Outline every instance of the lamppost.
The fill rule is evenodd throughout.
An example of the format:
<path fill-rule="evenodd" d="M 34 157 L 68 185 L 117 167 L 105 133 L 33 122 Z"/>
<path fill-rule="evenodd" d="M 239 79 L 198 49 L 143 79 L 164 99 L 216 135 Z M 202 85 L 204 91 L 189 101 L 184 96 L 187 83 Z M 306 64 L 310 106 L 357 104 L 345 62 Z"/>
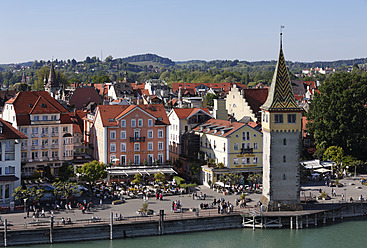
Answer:
<path fill-rule="evenodd" d="M 345 202 L 347 202 L 347 189 L 348 188 L 344 188 L 345 194 Z M 346 185 L 344 186 L 346 187 Z"/>
<path fill-rule="evenodd" d="M 24 227 L 26 227 L 26 220 L 27 216 L 26 211 L 26 204 L 27 198 L 25 198 L 24 200 L 23 198 L 24 204 L 24 215 L 25 213 L 24 220 Z"/>

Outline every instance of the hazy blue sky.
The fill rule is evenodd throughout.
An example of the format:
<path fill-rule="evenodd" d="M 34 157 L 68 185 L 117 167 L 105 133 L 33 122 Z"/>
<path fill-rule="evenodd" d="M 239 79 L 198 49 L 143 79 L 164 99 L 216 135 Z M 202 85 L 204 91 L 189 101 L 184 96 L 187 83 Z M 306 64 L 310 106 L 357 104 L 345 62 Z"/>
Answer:
<path fill-rule="evenodd" d="M 258 61 L 259 60 L 275 60 L 278 54 L 280 25 L 285 25 L 283 44 L 286 59 L 293 61 L 335 60 L 367 57 L 367 0 L 351 0 L 347 1 L 329 0 L 290 1 L 252 0 L 130 0 L 87 0 L 38 1 L 0 0 L 0 63 L 20 62 L 38 60 L 64 59 L 73 58 L 77 60 L 84 60 L 86 56 L 100 56 L 103 50 L 103 59 L 110 54 L 115 58 L 147 53 L 152 53 L 178 61 L 196 59 L 210 60 L 219 59 Z"/>

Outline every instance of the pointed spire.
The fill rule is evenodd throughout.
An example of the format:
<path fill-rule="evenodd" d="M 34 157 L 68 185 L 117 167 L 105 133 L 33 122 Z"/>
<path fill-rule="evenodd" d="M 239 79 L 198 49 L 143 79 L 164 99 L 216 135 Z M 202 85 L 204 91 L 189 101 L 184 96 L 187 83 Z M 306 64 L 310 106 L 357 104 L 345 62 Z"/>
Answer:
<path fill-rule="evenodd" d="M 56 76 L 53 63 L 51 63 L 51 66 L 48 79 L 48 84 L 52 87 L 57 87 L 59 86 L 56 80 Z"/>
<path fill-rule="evenodd" d="M 261 107 L 261 109 L 269 111 L 297 111 L 301 110 L 296 102 L 289 77 L 283 52 L 282 47 L 282 33 L 280 33 L 280 50 L 278 59 L 277 63 L 270 88 L 268 96 L 266 101 Z"/>

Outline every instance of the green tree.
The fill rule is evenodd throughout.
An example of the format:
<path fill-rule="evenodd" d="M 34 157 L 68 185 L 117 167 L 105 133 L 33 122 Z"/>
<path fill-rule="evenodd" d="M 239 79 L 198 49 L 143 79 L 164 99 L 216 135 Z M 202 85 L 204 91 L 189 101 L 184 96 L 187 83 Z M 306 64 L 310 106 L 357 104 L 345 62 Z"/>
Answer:
<path fill-rule="evenodd" d="M 137 184 L 141 184 L 143 180 L 143 178 L 141 174 L 140 173 L 136 173 L 134 176 L 134 181 L 133 179 L 132 183 Z"/>
<path fill-rule="evenodd" d="M 353 73 L 335 73 L 324 83 L 319 88 L 321 94 L 315 94 L 314 98 L 311 102 L 310 108 L 307 114 L 308 124 L 308 132 L 313 134 L 317 145 L 323 144 L 324 147 L 337 146 L 341 147 L 346 154 L 362 159 L 366 158 L 367 124 L 367 108 L 365 108 L 367 92 L 367 78 Z"/>
<path fill-rule="evenodd" d="M 37 90 L 44 90 L 44 80 L 48 81 L 49 69 L 47 66 L 44 66 L 36 72 L 36 78 L 35 82 L 32 87 L 32 90 L 36 91 Z"/>
<path fill-rule="evenodd" d="M 89 182 L 89 185 L 99 180 L 107 177 L 106 164 L 102 163 L 95 160 L 94 161 L 87 163 L 86 163 L 81 167 L 77 168 L 76 171 L 79 175 L 79 179 Z"/>
<path fill-rule="evenodd" d="M 79 193 L 77 186 L 78 186 L 77 183 L 75 183 L 67 181 L 57 181 L 59 182 L 55 182 L 51 185 L 54 187 L 54 195 L 58 197 L 63 199 L 67 199 L 72 196 L 78 193 Z"/>
<path fill-rule="evenodd" d="M 43 195 L 45 190 L 34 187 L 29 187 L 31 188 L 19 186 L 14 190 L 13 195 L 14 196 L 16 200 L 21 200 L 25 199 L 30 200 L 39 200 Z"/>
<path fill-rule="evenodd" d="M 161 173 L 155 173 L 154 175 L 154 179 L 158 182 L 164 183 L 165 181 L 165 175 Z"/>
<path fill-rule="evenodd" d="M 216 94 L 215 94 L 210 93 L 206 94 L 205 98 L 207 101 L 207 105 L 210 106 L 214 106 L 214 100 L 212 99 L 218 99 L 218 95 Z"/>

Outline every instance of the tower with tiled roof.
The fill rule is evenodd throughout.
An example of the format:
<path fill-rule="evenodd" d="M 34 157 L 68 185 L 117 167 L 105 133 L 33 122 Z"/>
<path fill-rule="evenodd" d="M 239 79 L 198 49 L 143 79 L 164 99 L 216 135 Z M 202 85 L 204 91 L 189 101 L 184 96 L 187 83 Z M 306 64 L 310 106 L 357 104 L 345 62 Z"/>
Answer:
<path fill-rule="evenodd" d="M 279 56 L 270 88 L 267 99 L 261 107 L 262 113 L 263 145 L 263 192 L 261 200 L 268 211 L 289 210 L 294 210 L 301 209 L 300 198 L 300 172 L 299 165 L 301 138 L 301 117 L 302 110 L 297 104 L 292 89 L 282 48 L 282 40 L 281 40 Z"/>

